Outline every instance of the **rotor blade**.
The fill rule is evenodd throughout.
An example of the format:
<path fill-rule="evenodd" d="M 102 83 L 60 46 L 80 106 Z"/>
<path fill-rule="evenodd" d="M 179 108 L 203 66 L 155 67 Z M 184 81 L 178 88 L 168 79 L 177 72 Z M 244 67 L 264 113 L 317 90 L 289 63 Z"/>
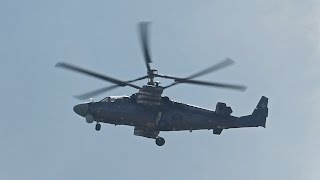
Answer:
<path fill-rule="evenodd" d="M 175 81 L 182 83 L 194 84 L 198 85 L 202 85 L 216 87 L 231 89 L 236 90 L 244 91 L 246 90 L 246 86 L 240 85 L 228 84 L 212 82 L 201 81 L 186 79 L 176 79 Z"/>
<path fill-rule="evenodd" d="M 105 87 L 95 90 L 88 92 L 87 93 L 75 96 L 74 97 L 79 100 L 85 100 L 98 95 L 102 93 L 104 93 L 111 90 L 121 86 L 117 85 L 113 85 L 111 86 Z"/>
<path fill-rule="evenodd" d="M 199 77 L 204 75 L 226 67 L 231 65 L 235 63 L 234 62 L 231 58 L 227 58 L 217 64 L 214 65 L 199 72 L 187 77 L 186 79 L 191 79 Z"/>
<path fill-rule="evenodd" d="M 151 56 L 150 58 L 149 45 L 149 26 L 150 22 L 140 22 L 138 26 L 138 30 L 140 35 L 140 39 L 143 52 L 144 58 L 148 73 L 151 72 L 150 64 L 148 63 L 152 63 Z"/>
<path fill-rule="evenodd" d="M 183 79 L 185 78 L 181 78 L 167 75 L 155 74 L 154 75 L 155 77 L 159 77 L 169 79 L 175 80 L 178 79 Z"/>
<path fill-rule="evenodd" d="M 231 65 L 235 63 L 234 62 L 231 58 L 228 57 L 226 58 L 222 61 L 217 64 L 214 65 L 201 71 L 200 71 L 185 78 L 183 79 L 193 79 L 210 73 L 221 69 Z M 169 85 L 164 87 L 165 89 L 173 86 L 177 84 L 182 83 L 176 81 Z"/>
<path fill-rule="evenodd" d="M 125 81 L 128 83 L 130 83 L 134 82 L 148 78 L 147 74 L 146 76 L 143 76 L 129 81 Z"/>
<path fill-rule="evenodd" d="M 85 100 L 98 95 L 106 92 L 110 91 L 119 87 L 122 87 L 118 85 L 112 85 L 114 86 L 109 86 L 94 90 L 80 95 L 74 96 L 76 99 L 81 100 Z M 129 83 L 141 80 L 149 77 L 147 76 L 142 76 L 144 77 L 140 77 L 133 80 L 127 81 L 125 82 Z"/>
<path fill-rule="evenodd" d="M 120 80 L 103 75 L 89 70 L 84 69 L 80 67 L 73 65 L 61 62 L 56 64 L 56 67 L 64 68 L 65 69 L 70 70 L 84 74 L 103 80 L 116 84 L 123 87 L 125 86 L 129 86 L 137 89 L 141 89 L 141 87 L 125 82 Z"/>

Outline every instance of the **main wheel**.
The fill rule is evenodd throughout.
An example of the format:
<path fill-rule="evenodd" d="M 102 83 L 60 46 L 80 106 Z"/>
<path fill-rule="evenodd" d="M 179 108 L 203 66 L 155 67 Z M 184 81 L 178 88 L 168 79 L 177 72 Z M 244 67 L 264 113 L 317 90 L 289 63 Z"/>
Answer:
<path fill-rule="evenodd" d="M 100 131 L 101 129 L 101 124 L 97 123 L 95 126 L 95 130 L 97 131 Z"/>
<path fill-rule="evenodd" d="M 155 141 L 158 146 L 162 146 L 166 143 L 165 142 L 164 138 L 160 137 L 157 137 L 155 140 Z"/>

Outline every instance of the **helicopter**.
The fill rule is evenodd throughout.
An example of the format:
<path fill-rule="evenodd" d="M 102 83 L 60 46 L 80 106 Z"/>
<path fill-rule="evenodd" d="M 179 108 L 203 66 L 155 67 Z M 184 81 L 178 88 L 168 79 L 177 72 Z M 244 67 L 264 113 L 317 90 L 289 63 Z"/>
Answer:
<path fill-rule="evenodd" d="M 75 113 L 85 118 L 87 123 L 91 123 L 96 122 L 95 127 L 96 132 L 101 130 L 101 123 L 105 123 L 119 125 L 134 126 L 134 135 L 143 137 L 153 139 L 158 146 L 163 146 L 166 140 L 158 135 L 162 131 L 183 131 L 204 130 L 202 129 L 212 130 L 213 134 L 220 135 L 223 130 L 232 128 L 255 127 L 266 127 L 266 119 L 268 115 L 268 98 L 264 96 L 261 97 L 256 107 L 250 115 L 237 117 L 232 115 L 232 109 L 224 103 L 218 102 L 215 110 L 211 110 L 171 100 L 169 97 L 162 95 L 164 90 L 171 87 L 182 83 L 187 84 L 191 84 L 235 90 L 244 91 L 247 86 L 195 80 L 194 79 L 229 66 L 235 62 L 231 58 L 227 58 L 220 62 L 187 77 L 183 78 L 159 74 L 156 69 L 152 69 L 150 65 L 152 62 L 149 49 L 149 30 L 150 22 L 140 22 L 138 25 L 138 30 L 145 63 L 147 70 L 147 75 L 131 80 L 125 81 L 98 73 L 78 66 L 63 62 L 57 63 L 55 67 L 61 68 L 79 73 L 99 79 L 114 84 L 114 85 L 101 88 L 75 97 L 80 100 L 91 99 L 89 102 L 76 105 L 73 108 Z M 114 89 L 119 87 L 129 87 L 137 89 L 139 91 L 129 96 L 110 96 L 96 102 L 90 98 Z M 163 78 L 175 81 L 167 86 L 161 86 L 159 81 L 155 81 L 155 78 Z M 145 79 L 149 82 L 141 87 L 132 83 Z"/>

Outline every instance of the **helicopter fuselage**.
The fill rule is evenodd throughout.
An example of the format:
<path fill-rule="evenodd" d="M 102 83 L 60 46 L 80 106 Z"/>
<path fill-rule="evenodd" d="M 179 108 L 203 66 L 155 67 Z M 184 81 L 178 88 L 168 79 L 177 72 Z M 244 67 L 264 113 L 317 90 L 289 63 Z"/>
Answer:
<path fill-rule="evenodd" d="M 89 123 L 95 121 L 98 123 L 105 123 L 117 125 L 124 125 L 133 126 L 138 130 L 140 130 L 140 134 L 135 134 L 150 138 L 156 138 L 160 131 L 174 131 L 189 130 L 212 129 L 214 134 L 220 134 L 223 129 L 247 127 L 252 127 L 265 126 L 265 122 L 267 115 L 267 98 L 262 97 L 256 109 L 252 115 L 237 117 L 224 114 L 220 114 L 216 111 L 209 110 L 185 104 L 172 101 L 167 99 L 159 106 L 148 106 L 135 102 L 132 97 L 117 99 L 112 102 L 92 102 L 84 104 L 79 104 L 74 107 L 74 111 L 78 114 L 86 118 Z M 154 133 L 156 135 L 149 135 L 148 132 Z"/>

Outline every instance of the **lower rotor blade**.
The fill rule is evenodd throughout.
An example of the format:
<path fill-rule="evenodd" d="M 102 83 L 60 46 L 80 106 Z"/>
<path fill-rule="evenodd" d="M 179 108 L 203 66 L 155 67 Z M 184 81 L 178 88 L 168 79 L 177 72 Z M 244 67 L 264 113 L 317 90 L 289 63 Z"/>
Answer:
<path fill-rule="evenodd" d="M 221 83 L 212 82 L 200 81 L 194 80 L 182 79 L 178 79 L 174 81 L 177 81 L 175 82 L 184 83 L 191 84 L 202 85 L 214 87 L 224 88 L 229 89 L 236 90 L 245 91 L 247 87 L 242 85 L 227 84 Z"/>
<path fill-rule="evenodd" d="M 130 83 L 134 82 L 148 78 L 147 74 L 146 76 L 140 77 L 133 80 L 127 81 L 125 82 Z"/>
<path fill-rule="evenodd" d="M 119 87 L 122 87 L 118 85 L 114 85 L 112 86 L 105 87 L 95 90 L 91 91 L 81 95 L 75 96 L 74 97 L 79 100 L 85 100 L 96 96 L 103 93 L 110 91 Z M 129 83 L 138 81 L 149 77 L 147 76 L 142 76 L 144 77 L 140 77 L 133 80 L 127 81 L 125 82 Z"/>
<path fill-rule="evenodd" d="M 75 96 L 74 97 L 79 100 L 85 100 L 93 97 L 106 92 L 114 89 L 121 86 L 117 85 L 114 85 L 112 86 L 105 87 L 95 90 L 91 91 L 87 93 L 81 95 Z"/>

